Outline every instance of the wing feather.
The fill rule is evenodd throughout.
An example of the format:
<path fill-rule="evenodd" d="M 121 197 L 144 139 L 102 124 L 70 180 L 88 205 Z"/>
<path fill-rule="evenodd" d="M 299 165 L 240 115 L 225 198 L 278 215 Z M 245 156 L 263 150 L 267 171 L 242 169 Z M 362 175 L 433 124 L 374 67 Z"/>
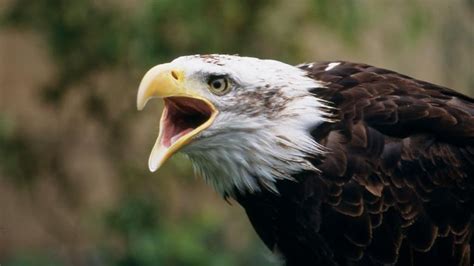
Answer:
<path fill-rule="evenodd" d="M 330 208 L 343 217 L 344 227 L 337 227 L 349 242 L 344 242 L 344 253 L 348 260 L 366 262 L 368 257 L 371 263 L 406 265 L 469 265 L 472 240 L 474 204 L 474 100 L 447 88 L 416 80 L 398 73 L 365 65 L 341 62 L 338 66 L 326 71 L 327 63 L 314 64 L 307 70 L 310 77 L 327 83 L 329 88 L 313 90 L 315 95 L 334 102 L 339 123 L 325 124 L 323 133 L 314 128 L 313 136 L 331 151 L 317 166 L 323 171 L 321 177 L 331 190 L 340 193 L 328 193 L 324 200 Z M 331 228 L 333 213 L 321 221 L 323 229 L 331 233 L 321 232 L 327 239 L 334 235 L 335 229 Z M 321 212 L 333 212 L 323 208 Z"/>

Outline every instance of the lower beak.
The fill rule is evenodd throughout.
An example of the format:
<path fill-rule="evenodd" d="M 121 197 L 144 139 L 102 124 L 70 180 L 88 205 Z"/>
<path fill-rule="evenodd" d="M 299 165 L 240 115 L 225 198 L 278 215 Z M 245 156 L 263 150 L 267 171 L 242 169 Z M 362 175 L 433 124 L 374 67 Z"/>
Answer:
<path fill-rule="evenodd" d="M 214 105 L 208 100 L 191 88 L 187 87 L 183 71 L 174 68 L 169 64 L 162 64 L 154 67 L 147 72 L 143 78 L 139 86 L 137 98 L 137 109 L 142 111 L 149 99 L 156 98 L 175 98 L 173 97 L 187 98 L 202 101 L 210 111 L 209 118 L 203 123 L 184 134 L 179 136 L 177 139 L 174 138 L 172 143 L 164 144 L 164 138 L 166 127 L 169 121 L 165 122 L 169 117 L 168 111 L 166 105 L 160 120 L 160 125 L 159 134 L 148 161 L 150 171 L 154 172 L 169 158 L 180 149 L 191 141 L 193 137 L 211 125 L 218 113 Z"/>

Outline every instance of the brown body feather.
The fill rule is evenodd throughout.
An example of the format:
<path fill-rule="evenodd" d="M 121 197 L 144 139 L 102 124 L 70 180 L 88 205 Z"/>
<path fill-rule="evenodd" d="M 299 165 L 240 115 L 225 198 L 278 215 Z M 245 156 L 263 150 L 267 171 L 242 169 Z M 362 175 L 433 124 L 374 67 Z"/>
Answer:
<path fill-rule="evenodd" d="M 289 265 L 471 265 L 473 257 L 474 171 L 474 100 L 450 89 L 424 82 L 390 71 L 366 65 L 341 62 L 341 64 L 327 71 L 328 63 L 311 64 L 301 66 L 310 77 L 325 83 L 327 87 L 311 89 L 316 96 L 332 103 L 335 122 L 321 124 L 312 129 L 312 136 L 329 150 L 328 154 L 313 159 L 315 166 L 321 170 L 320 174 L 305 172 L 294 177 L 296 181 L 283 180 L 276 183 L 281 195 L 268 192 L 249 194 L 237 194 L 236 199 L 245 209 L 257 232 L 269 248 L 281 254 Z"/>

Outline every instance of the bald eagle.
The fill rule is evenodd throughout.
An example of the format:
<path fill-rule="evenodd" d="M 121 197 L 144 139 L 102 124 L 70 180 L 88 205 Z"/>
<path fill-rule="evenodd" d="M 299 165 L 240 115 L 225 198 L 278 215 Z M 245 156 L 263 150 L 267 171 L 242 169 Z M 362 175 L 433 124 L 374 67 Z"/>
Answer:
<path fill-rule="evenodd" d="M 149 169 L 154 172 L 173 154 L 180 151 L 190 159 L 197 175 L 201 176 L 219 193 L 238 202 L 245 210 L 252 225 L 266 246 L 291 266 L 308 265 L 470 265 L 473 256 L 474 190 L 474 99 L 450 89 L 415 79 L 392 71 L 367 65 L 340 61 L 311 63 L 294 66 L 272 60 L 217 54 L 179 57 L 171 62 L 155 66 L 146 73 L 139 86 L 137 104 L 139 110 L 143 109 L 148 100 L 155 97 L 164 99 L 164 108 L 160 122 L 159 135 L 149 158 Z"/>

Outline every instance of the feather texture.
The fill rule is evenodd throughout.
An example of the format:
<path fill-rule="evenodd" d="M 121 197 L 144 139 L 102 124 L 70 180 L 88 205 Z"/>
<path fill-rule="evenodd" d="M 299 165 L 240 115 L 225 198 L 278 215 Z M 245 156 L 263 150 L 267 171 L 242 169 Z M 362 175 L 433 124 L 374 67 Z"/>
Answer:
<path fill-rule="evenodd" d="M 447 88 L 421 81 L 387 70 L 361 64 L 339 62 L 306 64 L 298 66 L 307 72 L 308 76 L 326 85 L 309 90 L 317 97 L 333 105 L 332 113 L 338 122 L 317 124 L 311 131 L 313 139 L 329 151 L 321 156 L 316 156 L 312 161 L 319 172 L 304 171 L 291 177 L 296 181 L 278 180 L 275 185 L 280 195 L 264 191 L 249 194 L 237 193 L 236 199 L 245 209 L 258 234 L 271 250 L 277 249 L 285 258 L 288 265 L 470 265 L 473 254 L 474 172 L 474 100 Z"/>

